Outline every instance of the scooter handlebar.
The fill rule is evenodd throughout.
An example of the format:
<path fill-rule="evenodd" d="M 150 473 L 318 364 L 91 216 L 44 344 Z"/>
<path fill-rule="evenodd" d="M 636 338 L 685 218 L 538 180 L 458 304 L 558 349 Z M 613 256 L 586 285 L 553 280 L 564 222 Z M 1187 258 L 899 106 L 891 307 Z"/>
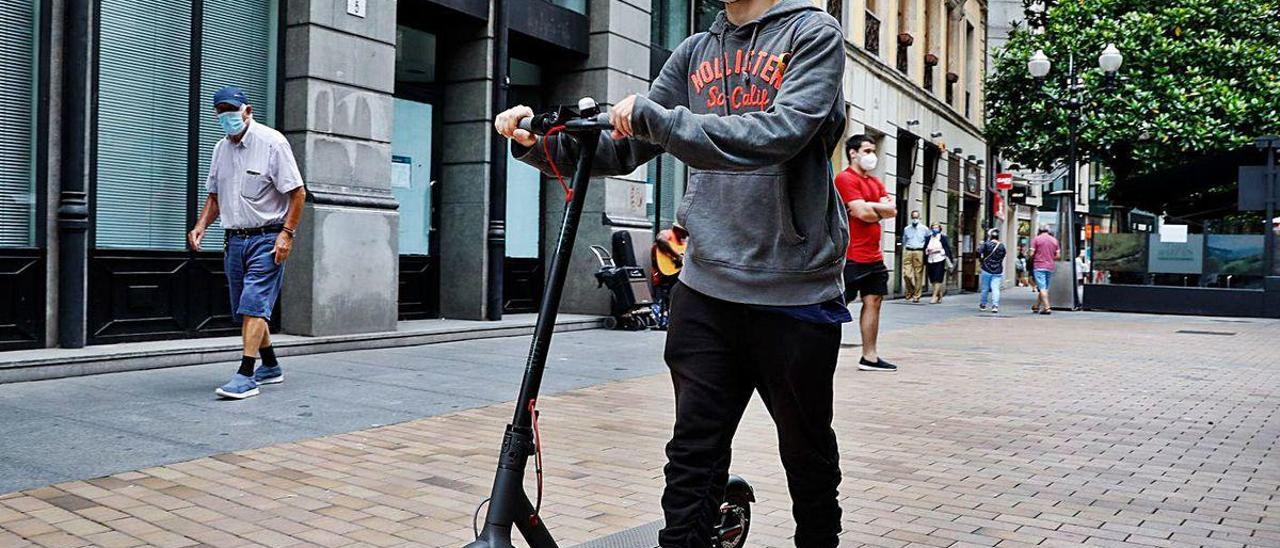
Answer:
<path fill-rule="evenodd" d="M 549 113 L 539 114 L 521 119 L 518 123 L 518 128 L 539 135 L 544 135 L 557 125 L 565 125 L 565 131 L 573 132 L 578 131 L 589 131 L 594 130 L 605 131 L 612 130 L 613 126 L 608 112 L 603 112 L 589 118 L 576 118 L 567 120 L 562 123 L 557 120 L 555 113 Z"/>

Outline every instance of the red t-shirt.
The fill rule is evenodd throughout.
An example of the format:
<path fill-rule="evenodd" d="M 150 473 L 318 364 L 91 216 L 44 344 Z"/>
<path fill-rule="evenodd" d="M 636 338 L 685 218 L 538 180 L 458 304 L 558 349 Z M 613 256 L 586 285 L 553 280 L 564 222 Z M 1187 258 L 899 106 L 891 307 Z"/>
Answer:
<path fill-rule="evenodd" d="M 1060 246 L 1056 238 L 1047 233 L 1041 233 L 1034 238 L 1032 243 L 1033 251 L 1033 269 L 1038 270 L 1055 271 L 1057 257 L 1060 251 Z"/>
<path fill-rule="evenodd" d="M 849 218 L 850 230 L 850 237 L 846 255 L 848 260 L 863 263 L 871 263 L 883 261 L 883 253 L 881 245 L 881 222 L 865 222 L 850 214 Z M 850 167 L 835 176 L 835 185 L 844 203 L 859 199 L 876 204 L 888 195 L 884 185 L 879 179 L 871 175 L 860 175 Z"/>

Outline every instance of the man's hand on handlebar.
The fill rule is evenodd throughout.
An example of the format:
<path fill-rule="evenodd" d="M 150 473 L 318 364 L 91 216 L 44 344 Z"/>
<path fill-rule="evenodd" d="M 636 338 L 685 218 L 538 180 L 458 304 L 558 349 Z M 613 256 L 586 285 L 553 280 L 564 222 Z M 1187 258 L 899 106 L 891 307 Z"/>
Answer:
<path fill-rule="evenodd" d="M 537 139 L 533 132 L 519 127 L 522 120 L 534 117 L 534 113 L 531 108 L 523 105 L 518 105 L 499 114 L 494 121 L 495 130 L 506 138 L 514 140 L 522 146 L 531 147 L 536 145 Z M 614 125 L 611 134 L 613 139 L 618 140 L 634 136 L 631 121 L 636 95 L 630 95 L 610 108 L 609 113 L 609 121 Z"/>
<path fill-rule="evenodd" d="M 632 115 L 636 98 L 636 95 L 633 94 L 628 96 L 610 108 L 610 121 L 615 125 L 611 135 L 613 139 L 617 140 L 633 136 L 633 132 L 631 122 Z"/>
<path fill-rule="evenodd" d="M 494 127 L 498 133 L 509 139 L 513 139 L 522 146 L 531 147 L 537 143 L 536 137 L 529 131 L 517 128 L 519 121 L 525 118 L 532 117 L 534 113 L 531 108 L 523 105 L 518 105 L 501 113 L 495 118 Z"/>

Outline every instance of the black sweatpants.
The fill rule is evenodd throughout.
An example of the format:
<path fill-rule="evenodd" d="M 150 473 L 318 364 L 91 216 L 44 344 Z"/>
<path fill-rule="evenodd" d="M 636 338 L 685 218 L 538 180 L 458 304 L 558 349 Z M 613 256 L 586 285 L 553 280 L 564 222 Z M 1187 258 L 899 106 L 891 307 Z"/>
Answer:
<path fill-rule="evenodd" d="M 677 413 L 673 436 L 667 446 L 666 487 L 662 500 L 667 526 L 658 534 L 661 548 L 707 548 L 718 517 L 719 505 L 730 468 L 731 441 L 753 391 L 758 392 L 775 423 L 797 527 L 795 542 L 798 548 L 837 547 L 841 513 L 837 500 L 837 488 L 841 478 L 836 440 L 832 427 L 833 379 L 839 349 L 840 325 L 805 322 L 783 314 L 716 299 L 679 284 L 672 291 L 670 324 L 665 352 L 675 388 Z M 745 470 L 741 472 L 749 481 L 753 471 Z"/>

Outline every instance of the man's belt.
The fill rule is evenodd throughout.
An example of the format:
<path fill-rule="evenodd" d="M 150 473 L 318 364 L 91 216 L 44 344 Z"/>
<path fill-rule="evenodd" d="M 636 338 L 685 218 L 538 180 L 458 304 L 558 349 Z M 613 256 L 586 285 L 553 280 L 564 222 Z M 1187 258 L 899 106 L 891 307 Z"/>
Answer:
<path fill-rule="evenodd" d="M 273 224 L 260 227 L 248 228 L 233 228 L 225 229 L 226 238 L 230 238 L 233 236 L 238 236 L 245 237 L 283 232 L 284 224 Z"/>
<path fill-rule="evenodd" d="M 904 248 L 908 251 L 922 251 L 925 249 L 922 247 L 913 248 L 909 247 Z"/>

